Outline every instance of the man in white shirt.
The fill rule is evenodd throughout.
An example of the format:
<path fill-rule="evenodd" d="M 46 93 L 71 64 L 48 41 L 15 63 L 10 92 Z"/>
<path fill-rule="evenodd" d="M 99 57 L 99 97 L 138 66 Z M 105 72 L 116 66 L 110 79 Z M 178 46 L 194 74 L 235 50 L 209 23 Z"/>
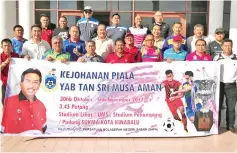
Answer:
<path fill-rule="evenodd" d="M 203 36 L 204 30 L 204 26 L 200 24 L 196 24 L 194 27 L 194 36 L 190 36 L 187 40 L 187 49 L 188 53 L 192 53 L 192 52 L 196 51 L 196 49 L 195 42 L 199 39 L 204 39 L 206 41 L 207 47 L 208 45 L 211 41 L 211 39 L 209 37 L 205 36 Z"/>
<path fill-rule="evenodd" d="M 220 91 L 220 95 L 219 114 L 219 118 L 222 118 L 221 117 L 221 107 L 223 103 L 224 97 L 225 95 L 226 99 L 227 108 L 226 112 L 226 116 L 227 130 L 229 130 L 234 133 L 237 134 L 237 128 L 236 130 L 234 126 L 235 124 L 235 109 L 237 98 L 237 90 L 236 86 L 237 78 L 237 57 L 232 51 L 233 44 L 232 40 L 228 39 L 227 39 L 222 42 L 222 47 L 223 51 L 222 53 L 215 56 L 213 60 L 215 61 L 219 61 L 221 65 Z M 219 120 L 219 127 L 220 125 L 220 119 Z"/>
<path fill-rule="evenodd" d="M 36 25 L 36 24 L 31 27 L 32 38 L 28 41 L 27 41 L 23 44 L 22 53 L 22 57 L 23 57 L 29 60 L 32 59 L 38 59 L 38 60 L 42 59 L 42 58 L 46 51 L 50 50 L 51 48 L 47 41 L 41 39 L 42 29 L 40 25 Z"/>
<path fill-rule="evenodd" d="M 105 60 L 108 54 L 112 53 L 114 51 L 113 47 L 114 49 L 114 43 L 112 39 L 108 38 L 107 39 L 106 26 L 103 24 L 99 24 L 97 28 L 97 30 L 98 28 L 97 33 L 98 36 L 92 40 L 95 41 L 96 45 L 96 54 L 100 56 Z"/>

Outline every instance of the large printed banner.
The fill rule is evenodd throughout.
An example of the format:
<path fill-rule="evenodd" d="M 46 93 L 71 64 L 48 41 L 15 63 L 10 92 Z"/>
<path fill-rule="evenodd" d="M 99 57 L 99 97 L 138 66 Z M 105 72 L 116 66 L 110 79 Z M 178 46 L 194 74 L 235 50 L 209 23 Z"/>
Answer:
<path fill-rule="evenodd" d="M 220 70 L 218 64 L 214 62 L 201 62 L 145 63 L 123 64 L 87 63 L 74 63 L 64 64 L 59 62 L 51 63 L 53 62 L 35 60 L 27 61 L 23 59 L 13 59 L 9 72 L 8 84 L 2 124 L 2 131 L 6 134 L 17 134 L 29 136 L 66 137 L 175 137 L 204 136 L 214 134 L 218 134 L 218 120 L 219 78 Z M 33 69 L 38 69 L 42 75 L 42 79 L 41 84 L 39 74 Z"/>

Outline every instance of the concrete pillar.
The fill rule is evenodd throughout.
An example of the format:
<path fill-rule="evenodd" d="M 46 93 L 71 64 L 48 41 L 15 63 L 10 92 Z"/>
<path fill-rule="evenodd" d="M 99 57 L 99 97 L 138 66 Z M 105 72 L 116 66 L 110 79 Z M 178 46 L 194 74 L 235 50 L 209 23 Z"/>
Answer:
<path fill-rule="evenodd" d="M 28 39 L 28 41 L 31 37 L 31 26 L 35 23 L 34 20 L 34 14 L 35 16 L 34 9 L 34 1 L 30 0 L 19 0 L 19 24 L 23 26 L 24 30 L 24 38 Z"/>
<path fill-rule="evenodd" d="M 223 17 L 224 5 L 224 1 L 222 0 L 217 0 L 219 1 L 213 0 L 208 1 L 210 2 L 209 13 L 209 26 L 208 33 L 209 31 L 208 36 L 212 39 L 210 40 L 214 40 L 214 35 L 216 27 L 217 28 L 222 27 L 223 23 Z"/>
<path fill-rule="evenodd" d="M 237 53 L 237 16 L 236 18 L 237 14 L 237 2 L 236 0 L 232 0 L 231 3 L 230 18 L 230 27 L 229 34 L 229 38 L 233 40 L 233 51 L 236 55 Z"/>

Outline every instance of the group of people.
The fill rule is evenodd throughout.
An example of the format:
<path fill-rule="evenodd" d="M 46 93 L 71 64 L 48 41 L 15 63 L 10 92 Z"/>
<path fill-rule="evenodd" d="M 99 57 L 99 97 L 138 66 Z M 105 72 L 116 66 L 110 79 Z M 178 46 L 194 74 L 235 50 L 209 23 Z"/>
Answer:
<path fill-rule="evenodd" d="M 129 28 L 125 26 L 120 25 L 120 15 L 117 13 L 113 14 L 111 18 L 112 25 L 107 27 L 92 17 L 93 11 L 89 5 L 84 8 L 84 18 L 80 19 L 75 26 L 67 27 L 67 19 L 64 15 L 59 18 L 59 27 L 54 29 L 51 25 L 49 16 L 43 14 L 40 19 L 41 25 L 34 24 L 31 28 L 31 40 L 24 39 L 24 28 L 20 25 L 15 25 L 13 29 L 15 37 L 11 39 L 7 38 L 2 40 L 1 45 L 2 50 L 1 57 L 1 62 L 2 98 L 2 104 L 4 104 L 4 97 L 6 89 L 9 65 L 11 58 L 24 58 L 28 60 L 34 59 L 36 60 L 59 61 L 63 63 L 70 62 L 95 62 L 118 63 L 156 62 L 160 62 L 165 61 L 169 63 L 175 61 L 210 61 L 237 60 L 237 56 L 232 52 L 233 42 L 229 39 L 225 39 L 225 30 L 222 28 L 216 28 L 214 36 L 215 40 L 211 41 L 212 40 L 204 35 L 204 27 L 200 24 L 194 25 L 194 35 L 186 39 L 181 33 L 182 25 L 179 21 L 171 25 L 164 22 L 162 12 L 158 11 L 154 14 L 155 23 L 148 27 L 143 27 L 141 16 L 136 16 L 134 26 Z M 221 73 L 220 100 L 220 112 L 223 102 L 224 96 L 226 97 L 227 111 L 227 129 L 235 133 L 236 131 L 234 127 L 235 115 L 234 107 L 237 100 L 237 91 L 236 87 L 237 77 L 237 69 L 226 67 L 223 68 Z"/>

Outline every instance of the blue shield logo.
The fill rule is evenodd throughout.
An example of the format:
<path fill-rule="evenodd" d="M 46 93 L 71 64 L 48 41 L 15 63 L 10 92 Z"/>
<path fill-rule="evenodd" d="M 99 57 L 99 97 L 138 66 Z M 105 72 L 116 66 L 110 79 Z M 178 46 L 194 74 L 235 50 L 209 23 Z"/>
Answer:
<path fill-rule="evenodd" d="M 56 76 L 54 75 L 47 75 L 45 78 L 45 86 L 49 89 L 53 89 L 56 85 Z"/>

